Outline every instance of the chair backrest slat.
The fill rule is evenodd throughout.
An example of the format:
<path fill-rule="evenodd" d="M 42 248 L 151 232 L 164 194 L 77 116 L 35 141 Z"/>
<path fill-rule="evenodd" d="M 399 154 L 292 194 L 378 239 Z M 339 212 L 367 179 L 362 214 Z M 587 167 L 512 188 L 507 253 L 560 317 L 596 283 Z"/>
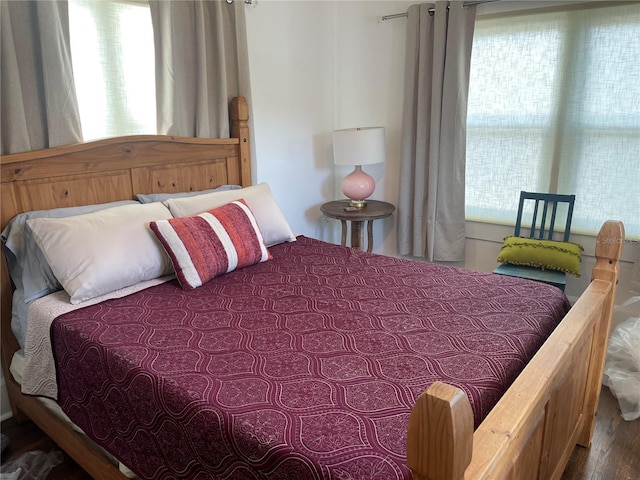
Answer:
<path fill-rule="evenodd" d="M 538 209 L 539 204 L 537 200 L 534 205 L 534 209 L 530 232 L 529 235 L 530 238 L 535 238 L 535 233 L 537 225 L 537 221 Z"/>
<path fill-rule="evenodd" d="M 552 236 L 555 229 L 555 223 L 558 204 L 556 201 L 551 201 L 553 202 L 550 202 L 552 206 L 552 210 L 551 219 L 549 226 L 549 230 L 548 239 L 551 240 L 553 239 Z"/>
<path fill-rule="evenodd" d="M 539 239 L 543 239 L 545 234 L 545 230 L 547 214 L 549 202 L 544 200 L 543 205 L 543 213 L 542 218 L 540 223 L 539 234 Z M 541 202 L 539 199 L 537 202 L 537 204 Z"/>
<path fill-rule="evenodd" d="M 563 241 L 569 240 L 575 195 L 568 195 L 541 193 L 526 192 L 522 191 L 520 197 L 515 229 L 514 236 L 521 236 L 521 229 L 527 222 L 523 219 L 523 215 L 528 210 L 524 207 L 530 204 L 526 201 L 533 202 L 533 211 L 531 221 L 531 225 L 528 237 L 533 238 L 553 240 L 555 232 L 556 222 L 558 219 L 558 208 L 560 204 L 566 204 L 567 208 L 564 230 Z M 546 221 L 550 217 L 549 223 Z"/>

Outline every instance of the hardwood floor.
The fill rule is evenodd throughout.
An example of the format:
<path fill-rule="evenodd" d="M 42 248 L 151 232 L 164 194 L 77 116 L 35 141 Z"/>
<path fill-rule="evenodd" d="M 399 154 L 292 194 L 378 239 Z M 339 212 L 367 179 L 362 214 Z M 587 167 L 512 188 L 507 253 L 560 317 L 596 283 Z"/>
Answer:
<path fill-rule="evenodd" d="M 576 447 L 561 480 L 640 480 L 640 419 L 630 422 L 624 421 L 620 416 L 617 401 L 605 386 L 602 391 L 593 441 L 589 449 Z M 57 446 L 33 424 L 17 425 L 10 420 L 2 423 L 2 432 L 10 438 L 9 446 L 2 455 L 2 463 L 27 451 L 35 450 L 50 451 Z M 47 478 L 49 480 L 91 480 L 89 476 L 66 455 L 64 463 L 54 468 Z"/>
<path fill-rule="evenodd" d="M 589 449 L 576 447 L 561 480 L 640 480 L 640 418 L 633 421 L 626 421 L 621 417 L 617 400 L 607 387 L 603 387 L 600 399 L 592 443 Z"/>

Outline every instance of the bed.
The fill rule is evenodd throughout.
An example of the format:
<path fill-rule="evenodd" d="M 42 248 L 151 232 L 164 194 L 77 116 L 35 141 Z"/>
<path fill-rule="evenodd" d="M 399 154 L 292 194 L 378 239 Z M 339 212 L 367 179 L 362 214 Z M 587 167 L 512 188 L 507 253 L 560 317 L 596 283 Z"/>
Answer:
<path fill-rule="evenodd" d="M 269 259 L 236 270 L 188 291 L 181 288 L 181 277 L 53 317 L 52 341 L 59 378 L 51 384 L 68 414 L 97 442 L 88 439 L 51 412 L 37 396 L 25 395 L 8 367 L 21 345 L 12 329 L 11 283 L 3 257 L 2 284 L 2 366 L 14 416 L 19 420 L 32 419 L 94 478 L 119 478 L 123 475 L 97 444 L 104 446 L 142 477 L 191 478 L 361 478 L 471 479 L 484 478 L 559 478 L 575 445 L 589 446 L 598 402 L 624 230 L 619 222 L 605 222 L 599 235 L 591 284 L 570 310 L 564 297 L 552 287 L 487 274 L 374 255 L 302 237 L 269 246 Z M 251 188 L 247 102 L 238 97 L 231 102 L 233 138 L 209 140 L 154 136 L 123 137 L 2 157 L 2 228 L 19 212 L 132 200 L 138 195 L 207 190 L 228 184 Z M 184 346 L 175 331 L 154 343 L 161 331 L 153 330 L 144 348 L 171 345 L 171 352 L 153 355 L 164 386 L 184 383 L 191 395 L 218 397 L 220 405 L 197 410 L 174 400 L 181 395 L 144 397 L 152 389 L 138 388 L 134 402 L 109 383 L 96 386 L 96 391 L 113 394 L 102 409 L 122 413 L 139 410 L 137 422 L 118 427 L 108 423 L 93 424 L 82 411 L 88 386 L 63 372 L 111 370 L 141 345 L 128 343 L 140 326 L 132 312 L 120 316 L 115 312 L 140 310 L 139 317 L 156 318 L 138 305 L 160 305 L 159 312 L 167 314 L 181 299 L 213 304 L 214 311 L 188 320 L 199 324 L 210 349 L 223 353 L 207 366 L 214 379 L 187 375 L 167 359 L 173 355 L 179 362 L 202 353 Z M 520 313 L 498 337 L 514 349 L 525 351 L 526 364 L 498 347 L 481 361 L 483 332 L 473 331 L 453 339 L 449 326 L 464 316 L 512 303 Z M 117 318 L 121 337 L 107 335 L 122 351 L 101 343 L 81 344 L 103 337 L 111 325 L 94 321 L 98 314 Z M 432 344 L 441 355 L 440 360 L 415 364 L 417 356 L 394 348 L 401 344 L 415 352 L 417 345 Z M 521 332 L 513 324 L 528 326 L 530 313 L 543 303 L 540 316 L 550 321 L 540 330 Z M 173 404 L 174 421 L 155 419 L 153 404 Z M 486 369 L 496 372 L 509 389 L 499 395 L 487 381 Z M 151 450 L 167 458 L 170 468 L 134 457 Z M 455 378 L 462 364 L 479 372 L 476 384 Z M 85 352 L 99 350 L 113 361 L 106 364 L 84 362 Z M 113 374 L 125 379 L 149 360 L 137 355 L 139 363 Z M 424 316 L 438 332 L 427 333 L 411 323 Z M 401 388 L 389 379 L 423 369 Z M 440 297 L 446 283 L 454 282 L 456 301 Z M 293 430 L 305 453 L 280 437 Z M 205 444 L 209 451 L 169 448 L 184 444 Z M 313 467 L 315 460 L 304 455 L 311 451 L 332 467 Z M 228 313 L 234 320 L 204 327 L 205 320 L 224 318 Z M 360 372 L 377 369 L 384 376 L 375 381 Z M 263 401 L 266 394 L 277 399 L 282 410 Z M 112 428 L 119 428 L 123 436 L 109 444 Z M 356 304 L 363 317 L 342 314 Z M 147 435 L 160 424 L 169 435 Z M 241 449 L 251 461 L 240 463 L 235 456 Z M 338 397 L 352 410 L 335 410 Z M 373 311 L 384 330 L 373 330 Z M 461 346 L 464 354 L 450 352 L 452 342 Z M 350 354 L 369 351 L 368 361 Z M 286 350 L 299 339 L 301 351 Z M 239 349 L 239 342 L 252 346 L 250 353 Z M 308 368 L 315 361 L 324 362 L 321 369 Z M 520 344 L 524 337 L 533 340 L 530 347 Z M 329 330 L 324 322 L 343 322 Z M 373 430 L 362 429 L 366 422 L 376 424 Z M 551 318 L 548 307 L 564 318 Z M 197 425 L 207 428 L 190 430 L 184 425 Z M 76 316 L 90 312 L 92 320 Z M 173 368 L 174 377 L 161 376 Z M 286 280 L 276 285 L 275 275 Z M 312 398 L 317 410 L 308 409 Z M 484 389 L 484 398 L 473 394 Z M 313 435 L 328 429 L 322 438 Z M 168 336 L 179 342 L 167 344 Z"/>

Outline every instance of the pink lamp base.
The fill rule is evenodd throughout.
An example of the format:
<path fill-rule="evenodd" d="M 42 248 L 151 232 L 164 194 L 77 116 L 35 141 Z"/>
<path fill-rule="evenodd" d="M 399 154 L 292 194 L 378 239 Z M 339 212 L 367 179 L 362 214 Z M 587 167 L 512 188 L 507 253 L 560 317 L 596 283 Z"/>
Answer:
<path fill-rule="evenodd" d="M 366 203 L 366 199 L 374 192 L 375 186 L 375 181 L 370 175 L 363 171 L 360 165 L 356 165 L 354 170 L 343 179 L 341 186 L 343 194 L 351 200 L 351 205 L 357 207 L 363 207 Z"/>

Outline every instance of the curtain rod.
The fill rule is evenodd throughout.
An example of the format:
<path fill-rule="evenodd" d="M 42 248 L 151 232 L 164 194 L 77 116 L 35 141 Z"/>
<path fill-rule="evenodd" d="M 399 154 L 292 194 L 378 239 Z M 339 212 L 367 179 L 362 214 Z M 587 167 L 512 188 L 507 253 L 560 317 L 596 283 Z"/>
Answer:
<path fill-rule="evenodd" d="M 408 16 L 408 12 L 399 13 L 386 15 L 379 17 L 379 21 L 384 21 L 389 20 L 406 17 Z M 490 3 L 501 0 L 485 0 L 483 1 L 476 1 L 464 2 L 463 6 L 470 6 L 482 4 L 486 3 Z M 435 8 L 430 8 L 427 12 L 431 15 L 433 15 L 435 11 Z"/>

